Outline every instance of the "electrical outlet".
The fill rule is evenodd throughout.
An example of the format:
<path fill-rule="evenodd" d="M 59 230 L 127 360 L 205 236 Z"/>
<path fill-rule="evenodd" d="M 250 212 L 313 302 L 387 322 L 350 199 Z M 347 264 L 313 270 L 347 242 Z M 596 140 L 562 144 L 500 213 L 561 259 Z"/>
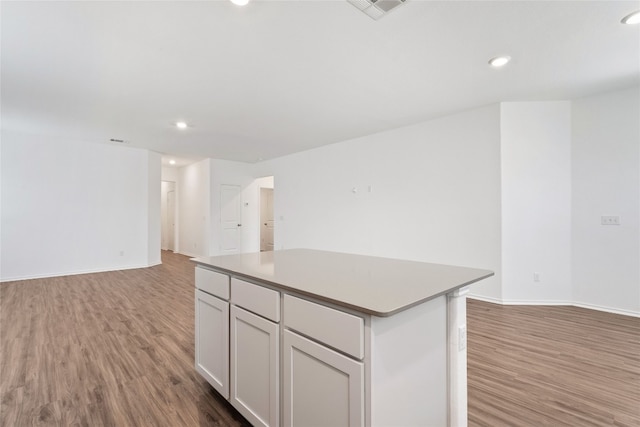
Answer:
<path fill-rule="evenodd" d="M 620 225 L 620 216 L 601 216 L 601 225 Z"/>
<path fill-rule="evenodd" d="M 538 272 L 534 272 L 533 274 L 533 278 L 534 282 L 540 282 L 540 273 Z"/>
<path fill-rule="evenodd" d="M 466 325 L 463 325 L 458 327 L 458 351 L 462 351 L 466 349 L 467 343 L 467 334 Z"/>

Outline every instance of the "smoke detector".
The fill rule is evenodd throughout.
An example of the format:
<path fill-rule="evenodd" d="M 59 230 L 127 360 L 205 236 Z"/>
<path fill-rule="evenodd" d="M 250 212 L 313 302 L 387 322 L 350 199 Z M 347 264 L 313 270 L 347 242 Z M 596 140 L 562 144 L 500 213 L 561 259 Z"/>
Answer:
<path fill-rule="evenodd" d="M 405 3 L 407 0 L 346 0 L 350 3 L 373 19 L 377 20 L 392 10 Z"/>

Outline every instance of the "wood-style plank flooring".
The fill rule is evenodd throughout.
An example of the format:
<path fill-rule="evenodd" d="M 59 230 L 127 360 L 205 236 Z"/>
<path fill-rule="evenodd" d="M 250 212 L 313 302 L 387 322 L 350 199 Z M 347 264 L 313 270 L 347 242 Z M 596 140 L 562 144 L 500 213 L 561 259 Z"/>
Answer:
<path fill-rule="evenodd" d="M 4 283 L 0 285 L 0 426 L 25 426 L 38 425 L 61 426 L 249 426 L 237 412 L 216 395 L 194 369 L 194 267 L 186 256 L 162 252 L 163 264 L 152 268 Z"/>
<path fill-rule="evenodd" d="M 470 426 L 640 426 L 640 318 L 618 315 L 576 307 L 558 306 L 503 306 L 468 299 L 468 394 Z"/>
<path fill-rule="evenodd" d="M 165 252 L 162 265 L 143 269 L 4 283 L 0 285 L 0 426 L 248 426 L 247 422 L 211 389 L 194 370 L 194 311 L 193 268 L 187 257 Z M 474 426 L 579 426 L 602 425 L 640 426 L 640 319 L 569 307 L 507 307 L 470 300 L 468 304 L 469 398 L 469 425 Z"/>

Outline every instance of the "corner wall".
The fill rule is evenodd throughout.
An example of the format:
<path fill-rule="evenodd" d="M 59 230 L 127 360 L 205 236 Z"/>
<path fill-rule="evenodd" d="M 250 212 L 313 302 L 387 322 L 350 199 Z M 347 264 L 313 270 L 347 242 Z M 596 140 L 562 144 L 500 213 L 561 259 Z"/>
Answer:
<path fill-rule="evenodd" d="M 534 303 L 547 304 L 554 303 L 569 304 L 572 300 L 571 255 L 571 106 L 569 101 L 551 102 L 521 102 L 501 104 L 502 257 L 503 275 L 502 288 L 503 292 L 502 299 L 504 303 Z"/>
<path fill-rule="evenodd" d="M 573 191 L 572 210 L 572 239 L 573 251 L 572 264 L 575 302 L 580 305 L 631 314 L 640 315 L 640 105 L 640 88 L 636 86 L 630 89 L 574 100 L 572 104 L 573 111 L 572 172 Z M 621 225 L 601 225 L 601 215 L 619 215 L 621 220 Z"/>

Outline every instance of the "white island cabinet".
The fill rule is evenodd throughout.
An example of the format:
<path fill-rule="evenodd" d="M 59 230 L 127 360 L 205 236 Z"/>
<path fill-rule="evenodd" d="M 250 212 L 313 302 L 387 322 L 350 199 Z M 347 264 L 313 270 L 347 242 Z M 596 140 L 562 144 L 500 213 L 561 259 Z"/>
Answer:
<path fill-rule="evenodd" d="M 467 285 L 493 275 L 491 271 L 302 249 L 193 259 L 196 265 L 196 368 L 253 426 L 466 426 L 466 319 L 464 290 Z"/>
<path fill-rule="evenodd" d="M 225 398 L 229 399 L 229 305 L 228 301 L 229 295 L 229 276 L 204 269 L 196 269 L 195 316 L 195 362 L 197 371 Z"/>

